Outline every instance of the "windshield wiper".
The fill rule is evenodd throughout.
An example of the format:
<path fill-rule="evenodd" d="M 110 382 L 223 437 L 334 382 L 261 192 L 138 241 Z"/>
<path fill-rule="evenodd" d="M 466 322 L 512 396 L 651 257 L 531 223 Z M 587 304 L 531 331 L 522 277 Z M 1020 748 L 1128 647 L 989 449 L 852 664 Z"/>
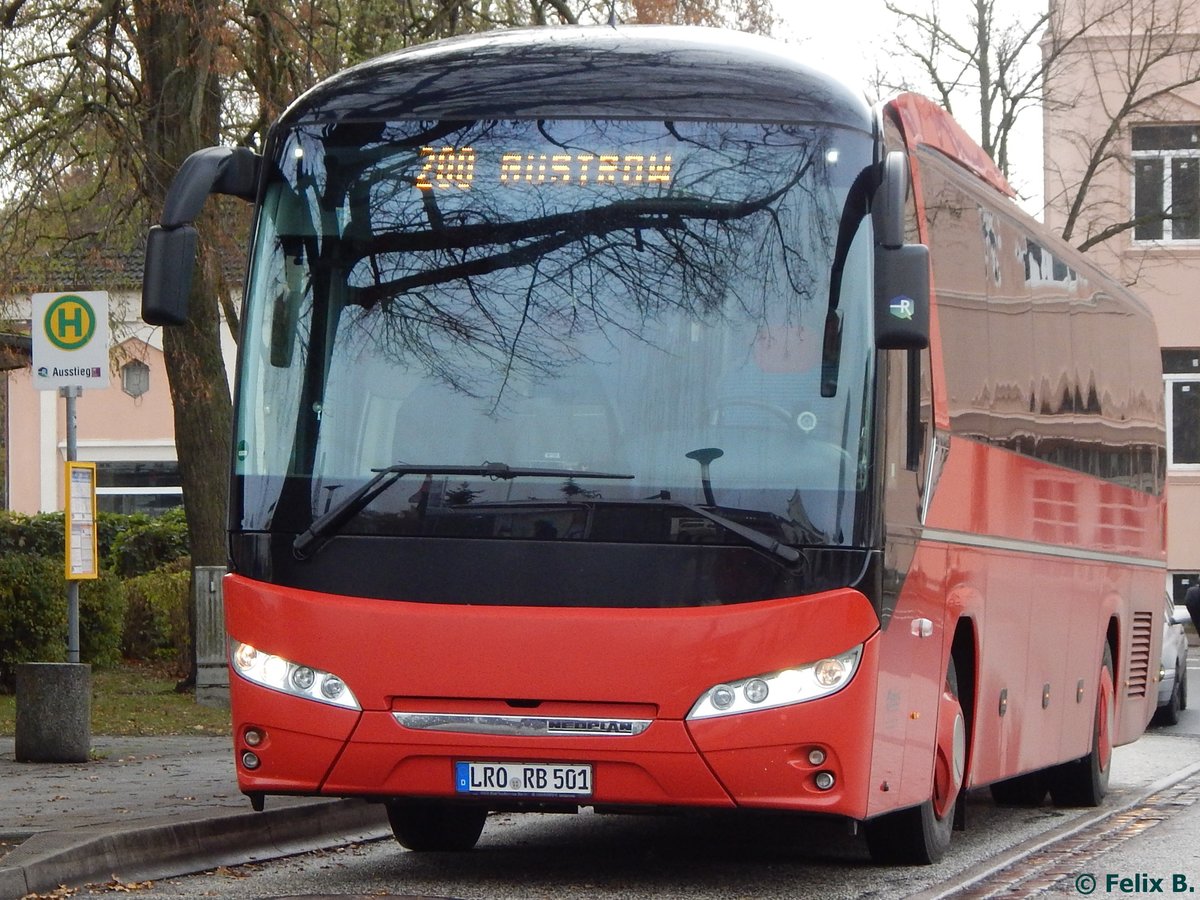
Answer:
<path fill-rule="evenodd" d="M 794 563 L 802 558 L 801 552 L 790 546 L 779 541 L 765 533 L 744 525 L 703 507 L 672 500 L 663 499 L 650 501 L 679 508 L 706 519 L 741 537 L 753 545 L 766 551 L 779 560 Z"/>
<path fill-rule="evenodd" d="M 521 477 L 559 477 L 567 479 L 634 479 L 632 474 L 568 470 L 554 468 L 514 467 L 498 462 L 486 462 L 481 465 L 465 466 L 412 465 L 401 462 L 381 469 L 372 469 L 376 474 L 359 488 L 314 520 L 308 529 L 297 536 L 293 543 L 293 553 L 297 559 L 306 559 L 312 547 L 323 538 L 338 531 L 348 521 L 364 509 L 398 480 L 408 474 L 420 474 L 432 476 L 481 476 L 503 480 Z"/>

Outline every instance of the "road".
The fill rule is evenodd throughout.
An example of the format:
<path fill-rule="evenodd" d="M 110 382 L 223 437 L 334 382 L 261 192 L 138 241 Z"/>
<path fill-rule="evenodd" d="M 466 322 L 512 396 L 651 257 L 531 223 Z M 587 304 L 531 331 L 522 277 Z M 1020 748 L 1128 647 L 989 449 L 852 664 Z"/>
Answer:
<path fill-rule="evenodd" d="M 777 817 L 682 816 L 678 817 L 493 815 L 476 850 L 463 854 L 418 854 L 405 851 L 389 840 L 141 885 L 138 898 L 387 896 L 475 898 L 715 898 L 920 898 L 1011 896 L 1084 896 L 1090 884 L 1096 897 L 1134 896 L 1200 887 L 1200 793 L 1200 709 L 1189 709 L 1176 727 L 1151 729 L 1139 742 L 1116 751 L 1109 801 L 1102 810 L 1008 809 L 995 806 L 986 790 L 972 792 L 968 799 L 968 830 L 956 834 L 945 860 L 930 867 L 886 868 L 871 864 L 863 841 L 838 824 L 787 820 Z M 1188 680 L 1200 686 L 1199 653 Z"/>
<path fill-rule="evenodd" d="M 1121 811 L 1080 828 L 1062 827 L 1033 841 L 1007 865 L 995 860 L 960 875 L 954 884 L 924 892 L 923 900 L 957 897 L 975 898 L 1042 896 L 1086 897 L 1185 896 L 1200 891 L 1200 756 L 1200 709 L 1184 710 L 1176 726 L 1151 729 L 1137 744 L 1119 750 L 1122 762 L 1148 763 L 1150 748 L 1173 742 L 1172 750 L 1183 750 L 1184 767 L 1173 774 L 1148 783 L 1141 793 L 1150 795 Z M 1200 685 L 1200 656 L 1193 645 L 1189 662 L 1189 685 Z M 1150 766 L 1142 769 L 1143 777 L 1150 775 Z M 1180 772 L 1188 772 L 1188 777 L 1179 779 Z"/>

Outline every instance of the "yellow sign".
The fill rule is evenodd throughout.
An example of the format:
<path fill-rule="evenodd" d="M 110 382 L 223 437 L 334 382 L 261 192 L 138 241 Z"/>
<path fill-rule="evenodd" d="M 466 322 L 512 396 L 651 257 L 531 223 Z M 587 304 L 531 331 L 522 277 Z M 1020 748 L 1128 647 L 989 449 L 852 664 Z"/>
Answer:
<path fill-rule="evenodd" d="M 65 576 L 69 580 L 95 579 L 99 578 L 96 515 L 96 463 L 69 461 L 66 465 L 66 503 L 64 516 L 66 532 Z"/>

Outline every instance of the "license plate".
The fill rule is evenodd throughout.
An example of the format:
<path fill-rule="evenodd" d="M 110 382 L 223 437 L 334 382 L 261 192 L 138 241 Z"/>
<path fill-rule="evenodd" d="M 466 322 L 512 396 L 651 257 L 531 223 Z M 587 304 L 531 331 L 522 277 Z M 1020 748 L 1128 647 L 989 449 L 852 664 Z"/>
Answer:
<path fill-rule="evenodd" d="M 456 762 L 455 767 L 456 792 L 466 794 L 577 797 L 591 797 L 593 790 L 592 766 L 584 764 L 566 764 L 487 762 Z"/>

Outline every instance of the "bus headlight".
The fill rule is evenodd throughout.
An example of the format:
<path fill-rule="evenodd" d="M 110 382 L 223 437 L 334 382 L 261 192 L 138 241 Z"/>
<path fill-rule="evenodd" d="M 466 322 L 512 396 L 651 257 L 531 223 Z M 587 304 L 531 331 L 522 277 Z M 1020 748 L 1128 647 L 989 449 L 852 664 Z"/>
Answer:
<path fill-rule="evenodd" d="M 836 693 L 848 684 L 856 671 L 862 652 L 861 644 L 844 653 L 786 670 L 719 684 L 707 690 L 695 703 L 688 715 L 687 719 L 699 719 L 731 715 L 801 703 Z"/>
<path fill-rule="evenodd" d="M 337 675 L 264 652 L 244 643 L 232 640 L 230 650 L 231 669 L 239 675 L 254 683 L 286 694 L 356 711 L 361 708 L 353 693 Z"/>

